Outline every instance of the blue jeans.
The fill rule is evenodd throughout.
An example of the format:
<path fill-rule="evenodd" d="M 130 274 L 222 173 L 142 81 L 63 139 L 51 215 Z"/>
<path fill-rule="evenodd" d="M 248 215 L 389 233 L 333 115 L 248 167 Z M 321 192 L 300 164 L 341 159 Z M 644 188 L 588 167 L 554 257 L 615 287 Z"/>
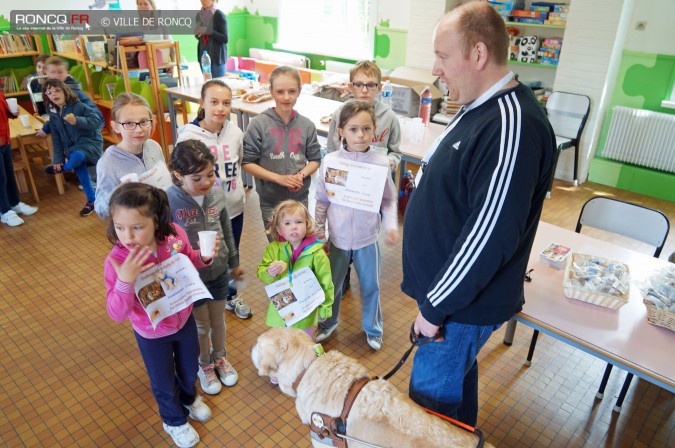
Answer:
<path fill-rule="evenodd" d="M 320 328 L 327 328 L 338 323 L 340 307 L 343 291 L 342 287 L 350 261 L 350 257 L 353 257 L 353 264 L 359 279 L 362 303 L 362 327 L 366 334 L 372 336 L 383 336 L 383 320 L 380 303 L 380 288 L 379 281 L 381 269 L 381 260 L 378 242 L 376 242 L 363 248 L 355 250 L 343 250 L 336 247 L 331 243 L 329 250 L 329 257 L 331 268 L 333 284 L 338 285 L 335 289 L 334 302 L 332 308 L 332 317 L 320 324 Z"/>
<path fill-rule="evenodd" d="M 478 410 L 478 365 L 475 357 L 491 335 L 501 324 L 484 326 L 468 325 L 447 321 L 442 328 L 444 340 L 439 342 L 430 342 L 417 348 L 410 379 L 409 396 L 417 404 L 472 426 L 476 425 Z"/>
<path fill-rule="evenodd" d="M 11 210 L 12 207 L 18 205 L 19 201 L 19 194 L 16 182 L 13 168 L 12 153 L 11 146 L 9 144 L 0 146 L 0 213 L 3 214 Z"/>
<path fill-rule="evenodd" d="M 212 77 L 215 78 L 221 77 L 225 76 L 226 70 L 226 64 L 217 64 L 219 65 L 212 64 L 211 68 L 212 72 Z"/>
<path fill-rule="evenodd" d="M 244 214 L 242 210 L 242 213 L 235 217 L 231 219 L 231 226 L 235 244 L 238 251 L 243 230 Z M 237 289 L 231 286 L 229 288 L 229 297 L 231 298 L 237 296 Z"/>
<path fill-rule="evenodd" d="M 153 395 L 158 405 L 161 418 L 163 422 L 170 426 L 181 426 L 187 422 L 187 416 L 189 412 L 185 405 L 191 405 L 196 399 L 196 392 L 195 382 L 197 378 L 199 349 L 198 337 L 195 319 L 191 314 L 184 327 L 176 333 L 156 339 L 147 339 L 134 332 L 150 381 Z"/>
<path fill-rule="evenodd" d="M 68 160 L 63 166 L 64 170 L 74 171 L 82 186 L 88 202 L 94 203 L 95 197 L 95 193 L 87 165 L 87 157 L 82 151 L 74 150 L 68 156 Z"/>

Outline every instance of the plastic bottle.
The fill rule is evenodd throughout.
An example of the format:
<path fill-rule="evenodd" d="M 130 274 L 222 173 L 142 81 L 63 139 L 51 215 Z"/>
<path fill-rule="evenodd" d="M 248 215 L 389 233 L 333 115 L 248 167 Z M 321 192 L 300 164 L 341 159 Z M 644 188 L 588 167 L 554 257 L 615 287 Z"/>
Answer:
<path fill-rule="evenodd" d="M 413 174 L 411 170 L 407 170 L 404 177 L 401 179 L 399 195 L 399 204 L 398 204 L 400 213 L 404 214 L 409 200 L 412 193 L 415 187 L 415 179 Z"/>
<path fill-rule="evenodd" d="M 391 103 L 393 92 L 393 88 L 389 80 L 387 80 L 382 88 L 381 95 L 381 102 L 391 108 Z"/>
<path fill-rule="evenodd" d="M 202 55 L 201 58 L 201 62 L 202 70 L 204 77 L 205 80 L 208 80 L 212 78 L 211 65 L 211 59 L 206 50 L 204 50 Z"/>
<path fill-rule="evenodd" d="M 431 110 L 432 102 L 433 98 L 429 87 L 426 85 L 423 91 L 420 96 L 420 103 L 418 116 L 421 118 L 425 126 L 428 126 L 431 119 Z"/>

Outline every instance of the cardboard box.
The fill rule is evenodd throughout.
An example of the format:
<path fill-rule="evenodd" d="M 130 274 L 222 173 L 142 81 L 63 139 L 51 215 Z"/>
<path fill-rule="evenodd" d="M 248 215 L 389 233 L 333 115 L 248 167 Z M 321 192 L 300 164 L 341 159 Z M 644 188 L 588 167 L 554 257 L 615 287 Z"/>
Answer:
<path fill-rule="evenodd" d="M 393 86 L 392 101 L 392 109 L 398 113 L 404 114 L 410 117 L 417 117 L 419 112 L 420 96 L 423 91 L 425 86 L 429 86 L 433 98 L 432 107 L 432 116 L 437 113 L 442 94 L 438 87 L 438 77 L 431 74 L 430 70 L 412 68 L 410 67 L 399 67 L 391 72 L 390 74 L 383 77 L 383 80 L 390 80 Z"/>

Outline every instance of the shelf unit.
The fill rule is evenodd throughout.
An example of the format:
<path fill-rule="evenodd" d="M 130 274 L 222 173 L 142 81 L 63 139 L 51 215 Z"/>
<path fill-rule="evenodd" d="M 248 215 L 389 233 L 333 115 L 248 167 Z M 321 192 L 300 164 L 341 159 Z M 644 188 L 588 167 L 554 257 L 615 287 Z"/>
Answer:
<path fill-rule="evenodd" d="M 557 29 L 565 29 L 565 25 L 542 24 L 519 22 L 506 21 L 505 23 L 507 27 L 521 27 L 525 26 L 530 27 L 548 28 Z"/>
<path fill-rule="evenodd" d="M 555 71 L 559 65 L 524 62 L 513 60 L 509 60 L 509 65 L 524 67 L 525 69 L 523 73 L 518 73 L 524 78 L 533 78 L 540 77 L 543 85 L 550 83 L 551 85 L 546 87 L 553 87 L 555 76 Z M 540 24 L 520 22 L 506 21 L 505 23 L 507 27 L 513 27 L 521 29 L 521 36 L 526 35 L 536 35 L 542 38 L 559 37 L 564 38 L 565 25 Z M 539 29 L 544 30 L 543 33 L 527 32 L 523 34 L 522 29 Z M 537 71 L 540 69 L 545 69 L 544 72 Z M 536 73 L 536 76 L 527 76 Z M 562 31 L 557 34 L 556 31 Z"/>
<path fill-rule="evenodd" d="M 165 155 L 168 161 L 168 147 L 169 141 L 164 124 L 164 115 L 162 93 L 159 89 L 160 83 L 159 70 L 176 67 L 178 83 L 182 86 L 179 43 L 166 41 L 150 42 L 142 42 L 132 45 L 117 45 L 119 67 L 102 61 L 91 61 L 86 56 L 86 50 L 83 37 L 77 37 L 78 42 L 76 46 L 83 50 L 79 52 L 59 52 L 55 50 L 53 40 L 49 39 L 50 50 L 53 55 L 72 60 L 85 67 L 84 72 L 88 87 L 88 92 L 94 103 L 103 108 L 111 110 L 113 101 L 105 99 L 95 93 L 93 79 L 88 66 L 96 66 L 109 73 L 119 75 L 123 80 L 126 92 L 132 92 L 132 86 L 129 72 L 148 70 L 150 83 L 153 87 L 151 98 L 146 97 L 149 103 L 154 106 L 153 112 L 158 123 L 158 136 Z M 147 56 L 147 69 L 128 68 L 126 55 L 131 52 L 145 52 Z M 171 62 L 159 66 L 156 57 L 156 52 L 167 49 L 175 56 Z M 115 135 L 104 136 L 108 142 L 117 143 Z"/>
<path fill-rule="evenodd" d="M 40 36 L 32 34 L 21 34 L 24 35 L 28 35 L 32 40 L 37 51 L 27 51 L 0 54 L 0 60 L 10 59 L 24 57 L 31 57 L 33 60 L 33 66 L 35 62 L 35 57 L 42 53 L 43 53 L 43 49 L 42 42 Z M 28 90 L 20 90 L 13 92 L 4 92 L 4 94 L 7 98 L 24 96 L 29 94 Z"/>

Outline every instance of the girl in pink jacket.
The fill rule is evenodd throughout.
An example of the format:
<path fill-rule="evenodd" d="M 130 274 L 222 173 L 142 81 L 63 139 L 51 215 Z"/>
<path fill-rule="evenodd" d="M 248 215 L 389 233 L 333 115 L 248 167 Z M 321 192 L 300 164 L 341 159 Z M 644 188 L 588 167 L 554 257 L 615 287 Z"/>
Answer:
<path fill-rule="evenodd" d="M 187 416 L 197 421 L 206 421 L 211 417 L 211 411 L 196 392 L 195 384 L 198 368 L 199 347 L 195 320 L 192 316 L 192 305 L 164 319 L 154 328 L 134 289 L 136 278 L 140 273 L 178 253 L 186 254 L 197 268 L 210 264 L 213 258 L 201 257 L 199 251 L 193 250 L 185 233 L 181 228 L 173 225 L 168 199 L 164 191 L 141 183 L 127 183 L 118 187 L 111 196 L 109 209 L 110 213 L 107 235 L 114 246 L 105 261 L 104 272 L 107 296 L 107 311 L 112 319 L 120 322 L 130 319 L 150 381 L 153 395 L 157 402 L 165 430 L 179 447 L 192 447 L 198 443 L 199 435 L 187 421 Z M 219 244 L 216 240 L 216 254 Z"/>

